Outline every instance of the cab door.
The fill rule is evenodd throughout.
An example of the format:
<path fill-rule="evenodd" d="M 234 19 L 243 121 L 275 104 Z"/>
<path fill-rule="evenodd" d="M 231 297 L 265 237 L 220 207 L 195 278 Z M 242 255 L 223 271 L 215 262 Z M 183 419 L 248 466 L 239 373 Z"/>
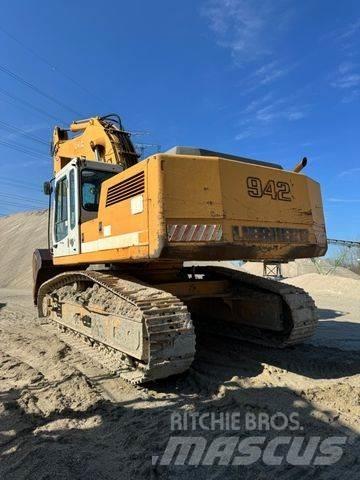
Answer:
<path fill-rule="evenodd" d="M 73 255 L 80 253 L 79 224 L 79 204 L 78 171 L 76 167 L 71 165 L 71 167 L 61 174 L 55 181 L 55 200 L 53 226 L 53 253 L 54 257 L 59 257 Z"/>

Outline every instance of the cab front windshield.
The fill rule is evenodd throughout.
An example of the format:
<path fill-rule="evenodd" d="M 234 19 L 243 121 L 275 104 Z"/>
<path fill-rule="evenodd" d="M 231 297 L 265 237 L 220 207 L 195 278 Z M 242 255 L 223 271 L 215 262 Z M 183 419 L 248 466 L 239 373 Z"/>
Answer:
<path fill-rule="evenodd" d="M 101 190 L 101 184 L 106 180 L 114 176 L 116 172 L 107 172 L 87 169 L 82 171 L 81 176 L 82 208 L 87 211 L 92 212 L 97 212 L 99 207 L 100 196 Z"/>

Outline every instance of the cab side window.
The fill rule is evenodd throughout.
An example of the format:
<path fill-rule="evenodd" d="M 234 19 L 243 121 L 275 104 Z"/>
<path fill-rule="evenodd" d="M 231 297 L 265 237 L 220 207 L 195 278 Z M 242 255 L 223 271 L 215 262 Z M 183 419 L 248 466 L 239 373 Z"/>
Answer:
<path fill-rule="evenodd" d="M 66 237 L 68 233 L 68 186 L 67 177 L 63 177 L 56 185 L 55 202 L 55 238 L 56 242 L 60 241 Z"/>
<path fill-rule="evenodd" d="M 102 182 L 112 177 L 116 173 L 111 171 L 99 171 L 86 169 L 82 171 L 81 179 L 82 179 L 81 193 L 82 195 L 82 207 L 85 211 L 92 212 L 97 212 L 99 208 L 100 197 L 101 191 L 101 186 Z"/>
<path fill-rule="evenodd" d="M 71 170 L 69 176 L 69 180 L 70 206 L 70 229 L 72 230 L 75 228 L 76 224 L 76 214 L 75 187 L 75 175 L 74 170 Z"/>
<path fill-rule="evenodd" d="M 99 186 L 89 181 L 85 181 L 82 186 L 82 190 L 83 208 L 88 211 L 93 212 L 97 212 L 99 203 Z"/>

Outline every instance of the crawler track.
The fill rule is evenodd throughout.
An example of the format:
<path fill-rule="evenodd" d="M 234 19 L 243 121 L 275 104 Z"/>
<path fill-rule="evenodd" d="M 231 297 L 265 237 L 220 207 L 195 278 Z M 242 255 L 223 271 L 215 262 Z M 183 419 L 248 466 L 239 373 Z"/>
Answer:
<path fill-rule="evenodd" d="M 88 335 L 79 331 L 80 335 L 96 346 L 101 346 L 116 356 L 115 365 L 123 359 L 119 373 L 124 379 L 134 384 L 138 384 L 184 372 L 191 366 L 195 351 L 195 336 L 190 316 L 185 305 L 177 298 L 172 295 L 140 283 L 101 272 L 87 271 L 85 272 L 72 272 L 61 274 L 46 282 L 40 287 L 38 295 L 38 309 L 41 317 L 50 315 L 51 319 L 66 328 L 77 332 L 76 324 L 72 324 L 62 318 L 62 308 L 66 302 L 58 299 L 57 291 L 64 287 L 85 284 L 90 289 L 95 285 L 102 287 L 113 295 L 112 304 L 118 302 L 118 307 L 124 308 L 124 319 L 129 316 L 128 309 L 132 309 L 136 314 L 144 329 L 144 339 L 147 351 L 145 361 L 137 359 L 128 354 L 121 355 L 121 350 L 115 348 L 108 339 L 95 334 L 91 330 Z M 84 301 L 79 306 L 84 307 Z M 91 308 L 87 307 L 90 315 Z"/>
<path fill-rule="evenodd" d="M 113 369 L 117 371 L 122 378 L 134 384 L 139 384 L 184 372 L 189 368 L 194 358 L 195 350 L 195 336 L 192 321 L 186 303 L 170 293 L 139 282 L 138 279 L 126 278 L 115 272 L 84 271 L 63 273 L 46 282 L 40 287 L 38 297 L 39 316 L 48 316 L 65 331 L 73 333 L 93 346 L 110 353 Z M 268 346 L 280 348 L 300 343 L 312 336 L 318 323 L 316 307 L 311 297 L 300 288 L 231 269 L 216 267 L 201 267 L 198 272 L 204 274 L 204 278 L 227 279 L 231 287 L 229 292 L 222 297 L 225 303 L 246 301 L 248 293 L 256 297 L 258 292 L 274 295 L 274 300 L 280 297 L 283 305 L 280 317 L 282 328 L 276 331 L 241 323 L 241 318 L 229 319 L 226 314 L 220 319 L 211 310 L 211 303 L 205 298 L 200 310 L 201 314 L 194 317 L 199 321 L 199 330 L 233 338 L 238 338 Z M 98 288 L 103 288 L 107 296 L 105 303 L 99 301 Z M 124 331 L 118 344 L 114 332 L 122 328 Z"/>
<path fill-rule="evenodd" d="M 310 295 L 300 288 L 287 284 L 253 275 L 248 273 L 220 267 L 203 267 L 200 271 L 216 278 L 226 278 L 230 281 L 234 289 L 245 287 L 255 291 L 269 292 L 280 297 L 284 303 L 284 314 L 283 323 L 284 327 L 282 331 L 278 332 L 245 326 L 241 328 L 235 327 L 230 323 L 222 322 L 208 322 L 207 327 L 211 325 L 215 333 L 231 337 L 244 339 L 253 342 L 273 347 L 281 348 L 297 344 L 302 343 L 313 335 L 318 325 L 318 316 L 317 309 L 313 300 Z"/>

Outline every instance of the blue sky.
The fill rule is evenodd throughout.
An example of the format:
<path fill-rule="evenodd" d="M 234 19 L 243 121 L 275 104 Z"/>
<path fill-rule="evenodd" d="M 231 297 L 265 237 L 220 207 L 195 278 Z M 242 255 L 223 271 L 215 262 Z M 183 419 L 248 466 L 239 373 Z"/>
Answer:
<path fill-rule="evenodd" d="M 360 2 L 321 0 L 303 2 L 284 0 L 184 0 L 180 2 L 167 0 L 115 2 L 107 6 L 91 0 L 53 2 L 15 0 L 2 3 L 0 36 L 0 215 L 46 204 L 41 189 L 42 181 L 50 177 L 51 165 L 48 144 L 54 124 L 65 126 L 77 117 L 118 112 L 128 129 L 149 133 L 135 137 L 135 141 L 161 145 L 161 150 L 176 145 L 195 145 L 281 163 L 289 169 L 306 154 L 310 161 L 306 173 L 321 182 L 329 237 L 360 239 L 360 163 L 359 159 L 360 73 Z"/>

